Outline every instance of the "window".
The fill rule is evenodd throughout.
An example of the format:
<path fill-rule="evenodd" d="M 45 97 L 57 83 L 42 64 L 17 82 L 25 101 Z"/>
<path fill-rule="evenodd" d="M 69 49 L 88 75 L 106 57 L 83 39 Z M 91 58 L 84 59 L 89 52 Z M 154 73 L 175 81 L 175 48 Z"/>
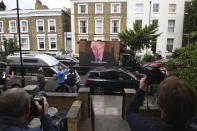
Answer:
<path fill-rule="evenodd" d="M 159 20 L 155 19 L 151 21 L 153 22 L 151 23 L 154 23 L 158 25 L 158 21 Z"/>
<path fill-rule="evenodd" d="M 3 21 L 0 21 L 0 33 L 3 33 L 4 31 L 3 25 Z"/>
<path fill-rule="evenodd" d="M 159 4 L 153 4 L 153 11 L 154 13 L 158 13 L 159 11 Z"/>
<path fill-rule="evenodd" d="M 142 20 L 138 20 L 140 19 L 134 21 L 137 22 L 141 25 L 142 28 Z"/>
<path fill-rule="evenodd" d="M 176 11 L 176 4 L 169 4 L 169 13 L 175 13 Z"/>
<path fill-rule="evenodd" d="M 175 20 L 168 20 L 168 31 L 169 33 L 173 33 L 175 28 Z"/>
<path fill-rule="evenodd" d="M 36 23 L 37 28 L 37 32 L 44 32 L 44 20 L 37 20 Z"/>
<path fill-rule="evenodd" d="M 54 19 L 50 19 L 52 20 L 48 20 L 48 32 L 56 32 L 56 20 Z"/>
<path fill-rule="evenodd" d="M 111 41 L 119 41 L 119 39 L 111 39 Z"/>
<path fill-rule="evenodd" d="M 120 4 L 118 3 L 114 3 L 116 4 L 111 4 L 111 13 L 120 13 Z"/>
<path fill-rule="evenodd" d="M 174 40 L 173 38 L 168 38 L 167 41 L 167 47 L 166 48 L 168 52 L 172 52 L 173 48 Z"/>
<path fill-rule="evenodd" d="M 136 4 L 136 13 L 143 13 L 143 4 Z"/>
<path fill-rule="evenodd" d="M 103 32 L 103 20 L 96 20 L 95 23 L 96 24 L 95 27 L 95 34 L 102 34 Z"/>
<path fill-rule="evenodd" d="M 6 39 L 9 43 L 9 41 L 14 41 L 14 34 L 9 34 L 5 35 L 6 34 L 2 35 L 1 36 L 1 43 L 5 42 L 3 41 Z M 2 51 L 5 51 L 5 46 L 3 45 L 5 44 L 1 44 Z M 3 38 L 5 37 L 5 39 Z"/>
<path fill-rule="evenodd" d="M 87 20 L 80 20 L 79 25 L 80 29 L 79 33 L 82 34 L 87 34 L 88 33 L 87 28 Z"/>
<path fill-rule="evenodd" d="M 29 50 L 29 38 L 27 37 L 21 37 L 21 41 L 22 47 L 21 46 L 22 50 Z"/>
<path fill-rule="evenodd" d="M 112 20 L 111 23 L 111 33 L 119 33 L 120 31 L 120 20 Z"/>
<path fill-rule="evenodd" d="M 100 14 L 98 13 L 102 14 L 103 12 L 103 4 L 102 3 L 98 3 L 96 4 L 95 5 L 95 14 Z"/>
<path fill-rule="evenodd" d="M 44 36 L 40 36 L 38 37 L 37 38 L 37 42 L 38 50 L 45 50 L 45 37 Z"/>
<path fill-rule="evenodd" d="M 9 20 L 9 32 L 12 33 L 16 33 L 16 21 L 15 20 L 11 20 L 10 22 Z"/>
<path fill-rule="evenodd" d="M 23 33 L 27 33 L 28 31 L 28 21 L 26 20 L 22 20 L 20 21 L 21 31 Z"/>
<path fill-rule="evenodd" d="M 81 14 L 87 14 L 88 12 L 88 7 L 87 9 L 88 5 L 86 4 L 79 4 L 78 7 L 78 13 Z"/>
<path fill-rule="evenodd" d="M 49 49 L 52 50 L 57 50 L 57 41 L 56 37 L 52 36 L 50 36 L 49 39 Z"/>

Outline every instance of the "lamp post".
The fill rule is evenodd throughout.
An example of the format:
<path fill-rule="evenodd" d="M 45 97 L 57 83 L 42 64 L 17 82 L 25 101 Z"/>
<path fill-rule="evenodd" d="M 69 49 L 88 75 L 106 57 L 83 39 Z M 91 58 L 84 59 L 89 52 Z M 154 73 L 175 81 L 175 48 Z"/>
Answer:
<path fill-rule="evenodd" d="M 151 1 L 148 2 L 150 2 L 150 6 L 149 15 L 149 25 L 150 25 L 151 13 Z"/>
<path fill-rule="evenodd" d="M 18 0 L 16 0 L 17 8 L 17 23 L 18 31 L 19 45 L 20 59 L 21 67 L 20 65 L 21 77 L 21 86 L 24 87 L 25 87 L 25 82 L 23 68 L 22 56 L 21 47 L 21 43 L 20 30 L 20 25 L 19 12 L 19 7 Z"/>

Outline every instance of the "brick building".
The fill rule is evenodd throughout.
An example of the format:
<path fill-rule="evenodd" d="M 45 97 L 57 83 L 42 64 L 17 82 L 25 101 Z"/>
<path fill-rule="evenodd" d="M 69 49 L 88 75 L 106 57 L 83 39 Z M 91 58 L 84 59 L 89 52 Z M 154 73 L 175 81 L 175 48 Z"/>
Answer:
<path fill-rule="evenodd" d="M 76 43 L 72 45 L 72 50 L 73 48 L 75 54 L 79 52 L 79 46 L 78 41 L 82 40 L 86 40 L 90 41 L 94 40 L 111 41 L 117 41 L 119 40 L 118 35 L 118 33 L 126 28 L 127 24 L 127 1 L 125 0 L 94 0 L 96 1 L 88 0 L 70 0 L 71 2 L 71 20 L 73 24 L 72 25 L 72 35 L 73 33 L 72 39 L 72 43 Z"/>
<path fill-rule="evenodd" d="M 61 53 L 66 50 L 67 50 L 67 43 L 65 42 L 69 42 L 65 38 L 65 32 L 70 32 L 70 16 L 65 13 L 62 9 L 48 9 L 47 5 L 42 5 L 41 1 L 37 0 L 36 1 L 34 10 L 21 10 L 19 11 L 20 17 L 20 27 L 21 37 L 22 51 L 28 53 L 32 52 L 39 53 L 44 53 L 57 54 Z M 4 36 L 7 39 L 15 39 L 18 41 L 17 15 L 17 11 L 15 10 L 11 10 L 7 11 L 0 11 L 0 51 L 4 51 L 4 46 L 2 45 L 3 39 Z"/>

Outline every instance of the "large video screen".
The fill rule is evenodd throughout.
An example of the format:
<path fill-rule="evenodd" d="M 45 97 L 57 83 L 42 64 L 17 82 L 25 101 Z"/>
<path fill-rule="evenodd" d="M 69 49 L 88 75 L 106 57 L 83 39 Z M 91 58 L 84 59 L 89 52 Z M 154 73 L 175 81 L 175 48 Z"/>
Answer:
<path fill-rule="evenodd" d="M 119 61 L 119 54 L 120 44 L 119 42 L 107 41 L 80 41 L 79 58 L 80 67 L 81 66 L 114 66 L 118 65 Z"/>

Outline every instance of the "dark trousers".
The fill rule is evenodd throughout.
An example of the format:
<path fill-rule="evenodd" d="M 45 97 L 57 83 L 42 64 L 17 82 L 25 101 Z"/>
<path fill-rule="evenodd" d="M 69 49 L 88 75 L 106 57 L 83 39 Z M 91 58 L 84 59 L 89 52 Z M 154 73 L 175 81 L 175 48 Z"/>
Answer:
<path fill-rule="evenodd" d="M 54 90 L 57 92 L 68 92 L 68 88 L 64 85 L 64 81 L 63 83 L 59 83 L 59 86 Z"/>

